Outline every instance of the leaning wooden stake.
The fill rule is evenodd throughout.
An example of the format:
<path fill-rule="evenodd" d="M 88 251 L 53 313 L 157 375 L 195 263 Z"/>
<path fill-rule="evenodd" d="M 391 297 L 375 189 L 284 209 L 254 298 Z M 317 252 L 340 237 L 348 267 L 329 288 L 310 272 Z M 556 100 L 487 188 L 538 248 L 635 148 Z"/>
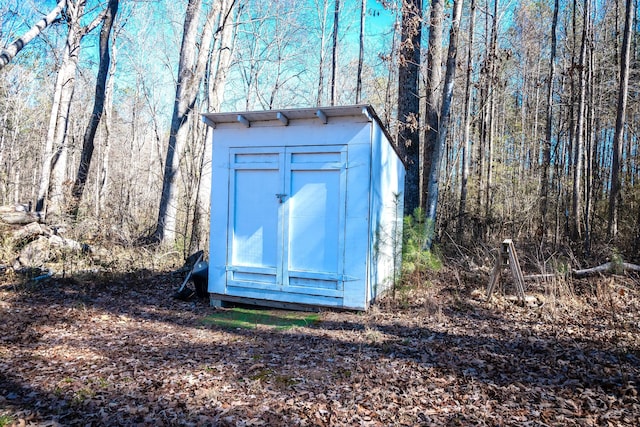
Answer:
<path fill-rule="evenodd" d="M 508 266 L 510 267 L 514 280 L 519 299 L 524 303 L 525 302 L 524 279 L 519 263 L 515 247 L 511 239 L 505 239 L 502 243 L 501 247 L 499 251 L 495 266 L 491 276 L 487 290 L 487 301 L 491 299 L 492 294 L 500 278 L 503 269 Z"/>

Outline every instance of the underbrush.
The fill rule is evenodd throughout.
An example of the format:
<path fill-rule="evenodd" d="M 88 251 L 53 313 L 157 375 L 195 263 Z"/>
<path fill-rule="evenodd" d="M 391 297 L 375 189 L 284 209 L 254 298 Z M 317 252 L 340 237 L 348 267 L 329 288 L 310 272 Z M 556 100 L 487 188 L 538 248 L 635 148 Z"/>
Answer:
<path fill-rule="evenodd" d="M 74 227 L 66 226 L 50 226 L 32 223 L 33 227 L 0 224 L 0 272 L 6 281 L 9 277 L 25 282 L 35 282 L 54 276 L 58 278 L 79 277 L 107 277 L 114 274 L 125 274 L 143 271 L 172 271 L 184 264 L 183 254 L 179 250 L 150 245 L 141 245 L 129 238 L 100 231 L 99 224 L 89 221 L 77 223 Z"/>
<path fill-rule="evenodd" d="M 479 242 L 473 247 L 462 247 L 450 238 L 434 246 L 432 251 L 423 251 L 425 223 L 421 211 L 417 209 L 413 216 L 405 218 L 402 255 L 402 268 L 392 292 L 380 301 L 380 306 L 395 311 L 415 311 L 436 320 L 448 311 L 521 312 L 534 318 L 550 322 L 558 327 L 582 317 L 596 320 L 612 339 L 624 346 L 630 333 L 637 333 L 640 328 L 640 274 L 633 272 L 623 272 L 620 267 L 625 261 L 615 248 L 595 245 L 589 258 L 577 257 L 570 245 L 554 248 L 550 246 L 515 242 L 525 280 L 526 303 L 522 306 L 516 295 L 515 283 L 509 268 L 503 270 L 498 286 L 491 300 L 487 302 L 486 291 L 496 260 L 499 242 L 492 247 Z M 614 267 L 610 271 L 582 278 L 573 277 L 571 273 L 577 269 L 597 266 L 610 261 Z"/>

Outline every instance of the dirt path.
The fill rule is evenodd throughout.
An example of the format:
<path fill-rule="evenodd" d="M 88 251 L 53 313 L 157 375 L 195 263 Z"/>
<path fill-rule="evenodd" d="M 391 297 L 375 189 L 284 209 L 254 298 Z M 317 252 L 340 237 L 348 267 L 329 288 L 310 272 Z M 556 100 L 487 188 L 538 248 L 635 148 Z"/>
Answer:
<path fill-rule="evenodd" d="M 398 300 L 373 307 L 368 313 L 323 312 L 319 324 L 285 330 L 262 327 L 253 330 L 220 328 L 201 321 L 214 310 L 202 302 L 182 302 L 169 299 L 180 278 L 143 272 L 98 282 L 93 279 L 51 280 L 45 283 L 22 285 L 0 279 L 0 424 L 33 425 L 223 425 L 238 426 L 261 425 L 559 425 L 640 425 L 639 379 L 640 369 L 640 308 L 637 278 L 602 279 L 593 292 L 566 301 L 549 299 L 541 308 L 523 308 L 498 298 L 490 304 L 481 300 L 477 291 L 447 289 L 446 272 L 440 274 L 443 284 L 401 295 Z"/>

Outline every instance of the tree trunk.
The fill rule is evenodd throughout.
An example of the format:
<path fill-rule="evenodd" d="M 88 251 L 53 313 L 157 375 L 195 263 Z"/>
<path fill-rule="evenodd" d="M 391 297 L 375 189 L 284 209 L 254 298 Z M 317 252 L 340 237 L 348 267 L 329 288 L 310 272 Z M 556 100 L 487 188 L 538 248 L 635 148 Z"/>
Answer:
<path fill-rule="evenodd" d="M 586 132 L 585 169 L 585 197 L 584 220 L 584 251 L 585 255 L 590 256 L 592 236 L 592 222 L 591 222 L 593 207 L 594 160 L 594 153 L 596 137 L 595 128 L 595 110 L 596 106 L 594 98 L 595 86 L 595 81 L 594 77 L 595 71 L 595 65 L 594 54 L 595 46 L 591 43 L 589 48 L 588 57 L 587 88 L 589 88 L 588 95 L 588 107 Z M 590 22 L 589 29 L 589 38 L 593 41 L 593 29 Z"/>
<path fill-rule="evenodd" d="M 333 25 L 332 46 L 332 57 L 331 80 L 331 84 L 330 105 L 335 105 L 337 94 L 336 80 L 337 60 L 338 32 L 339 28 L 339 22 L 340 0 L 335 0 L 334 17 Z"/>
<path fill-rule="evenodd" d="M 221 26 L 220 41 L 210 57 L 209 73 L 206 77 L 207 98 L 205 103 L 207 111 L 214 112 L 219 110 L 224 98 L 225 86 L 232 58 L 233 46 L 235 42 L 235 27 L 236 18 L 233 14 L 235 9 L 233 1 L 223 0 L 220 18 Z M 212 128 L 207 126 L 205 130 L 203 155 L 202 155 L 199 181 L 197 187 L 198 194 L 195 209 L 190 246 L 191 254 L 201 249 L 208 253 L 208 242 L 210 223 L 211 168 L 212 154 Z M 227 19 L 221 14 L 226 13 Z"/>
<path fill-rule="evenodd" d="M 324 92 L 324 79 L 325 57 L 326 53 L 325 49 L 327 34 L 326 36 L 327 28 L 327 16 L 329 5 L 329 0 L 324 0 L 323 3 L 321 31 L 320 52 L 319 62 L 318 69 L 319 74 L 318 79 L 317 96 L 317 100 L 316 102 L 317 106 L 321 106 L 323 102 Z"/>
<path fill-rule="evenodd" d="M 632 4 L 632 0 L 626 0 L 625 23 L 624 27 L 623 40 L 621 48 L 620 74 L 617 109 L 612 158 L 611 187 L 609 202 L 608 235 L 611 237 L 616 237 L 618 230 L 618 210 L 621 203 L 621 192 L 620 163 L 622 156 L 622 151 L 624 136 L 624 130 L 626 114 L 628 89 L 629 84 L 630 52 L 632 22 L 634 11 Z"/>
<path fill-rule="evenodd" d="M 65 47 L 62 57 L 61 65 L 58 71 L 47 136 L 43 158 L 40 186 L 36 206 L 36 211 L 45 211 L 48 216 L 58 216 L 62 214 L 63 197 L 63 182 L 65 178 L 66 167 L 67 139 L 67 129 L 69 118 L 69 112 L 74 91 L 77 66 L 80 51 L 81 33 L 80 20 L 86 4 L 85 0 L 80 0 L 75 3 L 69 3 L 67 9 L 67 17 L 68 29 Z"/>
<path fill-rule="evenodd" d="M 402 150 L 407 169 L 405 178 L 404 215 L 411 215 L 419 205 L 420 194 L 419 129 L 419 108 L 418 77 L 420 65 L 421 13 L 421 0 L 403 0 L 402 5 L 401 43 L 399 55 L 398 84 L 398 134 L 397 141 Z"/>
<path fill-rule="evenodd" d="M 488 75 L 486 85 L 486 95 L 484 111 L 483 113 L 484 117 L 482 123 L 483 128 L 482 133 L 486 149 L 486 156 L 485 160 L 486 172 L 484 192 L 485 202 L 485 221 L 489 219 L 492 214 L 493 168 L 493 160 L 495 120 L 496 87 L 497 69 L 497 44 L 498 22 L 498 0 L 494 0 L 493 5 L 493 9 L 490 42 L 486 67 Z M 484 232 L 487 233 L 489 230 L 485 228 Z"/>
<path fill-rule="evenodd" d="M 67 160 L 67 129 L 69 122 L 69 113 L 75 87 L 75 82 L 82 38 L 97 27 L 104 17 L 104 12 L 100 14 L 87 26 L 81 28 L 80 21 L 83 16 L 87 0 L 79 0 L 75 2 L 67 2 L 67 9 L 66 16 L 68 27 L 66 42 L 57 76 L 42 164 L 42 169 L 36 207 L 36 211 L 45 211 L 47 216 L 60 217 L 64 213 L 65 197 L 65 187 Z"/>
<path fill-rule="evenodd" d="M 114 76 L 117 65 L 117 50 L 115 44 L 115 36 L 111 46 L 111 64 L 106 89 L 104 121 L 105 136 L 100 170 L 97 176 L 98 183 L 96 193 L 96 216 L 100 217 L 106 208 L 110 184 L 110 169 L 109 165 L 111 145 L 112 133 L 113 103 L 114 85 L 115 83 Z"/>
<path fill-rule="evenodd" d="M 366 10 L 367 0 L 361 0 L 360 22 L 359 41 L 359 51 L 357 72 L 356 83 L 356 104 L 361 103 L 362 93 L 362 74 L 364 58 L 364 36 L 365 24 Z"/>
<path fill-rule="evenodd" d="M 471 0 L 470 10 L 469 33 L 465 90 L 463 136 L 462 159 L 460 197 L 460 201 L 458 213 L 457 235 L 459 240 L 461 239 L 465 226 L 466 209 L 468 189 L 468 181 L 470 170 L 471 148 L 470 134 L 471 122 L 470 118 L 471 114 L 471 98 L 472 72 L 474 64 L 473 55 L 475 16 L 476 5 L 475 0 Z"/>
<path fill-rule="evenodd" d="M 543 237 L 547 232 L 548 195 L 549 191 L 549 171 L 551 163 L 552 132 L 553 124 L 553 93 L 555 74 L 555 61 L 557 46 L 557 24 L 558 18 L 559 0 L 554 0 L 554 7 L 551 31 L 551 49 L 549 63 L 546 115 L 545 136 L 542 163 L 540 205 L 540 221 L 539 232 Z"/>
<path fill-rule="evenodd" d="M 219 2 L 215 3 L 207 16 L 202 32 L 198 38 L 198 25 L 202 0 L 189 0 L 185 14 L 184 29 L 179 62 L 175 99 L 163 176 L 163 184 L 156 227 L 153 240 L 168 245 L 175 243 L 177 227 L 179 170 L 181 157 L 188 138 L 188 121 L 194 107 L 206 65 L 214 33 L 214 27 L 220 6 Z"/>
<path fill-rule="evenodd" d="M 106 83 L 109 72 L 110 62 L 110 50 L 109 43 L 114 22 L 119 6 L 119 0 L 109 0 L 100 34 L 99 43 L 99 66 L 96 82 L 94 103 L 93 110 L 90 120 L 84 135 L 83 144 L 79 167 L 73 187 L 69 210 L 72 216 L 77 218 L 79 207 L 88 175 L 92 159 L 94 148 L 94 141 L 97 130 L 104 111 L 106 88 Z"/>
<path fill-rule="evenodd" d="M 39 21 L 28 31 L 22 36 L 9 45 L 8 47 L 0 51 L 0 70 L 5 66 L 29 43 L 45 29 L 54 22 L 63 9 L 67 6 L 67 0 L 59 0 L 55 8 Z"/>
<path fill-rule="evenodd" d="M 424 249 L 430 250 L 435 228 L 437 210 L 442 151 L 445 146 L 449 123 L 455 76 L 457 56 L 457 49 L 461 12 L 463 0 L 455 0 L 453 6 L 453 14 L 450 32 L 449 43 L 445 76 L 442 99 L 442 106 L 440 116 L 439 127 L 437 133 L 438 138 L 432 154 L 432 161 L 430 168 L 428 183 L 428 196 L 425 227 L 425 236 L 426 236 Z"/>
<path fill-rule="evenodd" d="M 575 134 L 573 173 L 573 188 L 572 203 L 571 234 L 572 239 L 576 240 L 580 238 L 582 234 L 582 227 L 581 222 L 584 196 L 583 191 L 584 146 L 585 123 L 586 101 L 586 53 L 588 41 L 587 34 L 588 22 L 590 18 L 589 7 L 591 0 L 584 0 L 583 23 L 581 46 L 578 69 L 579 77 L 579 94 L 576 129 Z"/>
<path fill-rule="evenodd" d="M 432 0 L 431 3 L 429 29 L 429 37 L 427 55 L 426 104 L 426 128 L 424 138 L 422 169 L 424 176 L 422 190 L 421 206 L 426 209 L 426 205 L 428 198 L 428 175 L 431 169 L 431 165 L 434 160 L 433 156 L 438 142 L 438 138 L 441 90 L 440 86 L 441 82 L 441 77 L 442 59 L 444 7 L 443 0 Z"/>

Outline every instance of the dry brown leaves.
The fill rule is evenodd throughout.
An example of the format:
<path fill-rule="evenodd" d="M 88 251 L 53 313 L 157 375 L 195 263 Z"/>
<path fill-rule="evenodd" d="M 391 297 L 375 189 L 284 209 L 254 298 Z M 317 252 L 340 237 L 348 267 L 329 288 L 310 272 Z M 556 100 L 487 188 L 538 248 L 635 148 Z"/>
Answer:
<path fill-rule="evenodd" d="M 229 330 L 203 324 L 200 319 L 214 310 L 204 302 L 182 302 L 170 299 L 181 278 L 150 273 L 100 279 L 53 279 L 43 283 L 19 284 L 16 279 L 0 285 L 0 422 L 22 425 L 220 425 L 224 426 L 433 425 L 502 425 L 543 426 L 640 425 L 638 390 L 640 366 L 640 305 L 638 280 L 622 277 L 584 284 L 592 290 L 566 300 L 554 294 L 542 295 L 548 303 L 535 309 L 519 307 L 499 297 L 489 304 L 481 299 L 482 292 L 462 289 L 449 271 L 441 273 L 441 285 L 419 290 L 371 308 L 369 313 L 325 312 L 319 325 L 285 331 L 263 328 L 252 330 Z"/>

